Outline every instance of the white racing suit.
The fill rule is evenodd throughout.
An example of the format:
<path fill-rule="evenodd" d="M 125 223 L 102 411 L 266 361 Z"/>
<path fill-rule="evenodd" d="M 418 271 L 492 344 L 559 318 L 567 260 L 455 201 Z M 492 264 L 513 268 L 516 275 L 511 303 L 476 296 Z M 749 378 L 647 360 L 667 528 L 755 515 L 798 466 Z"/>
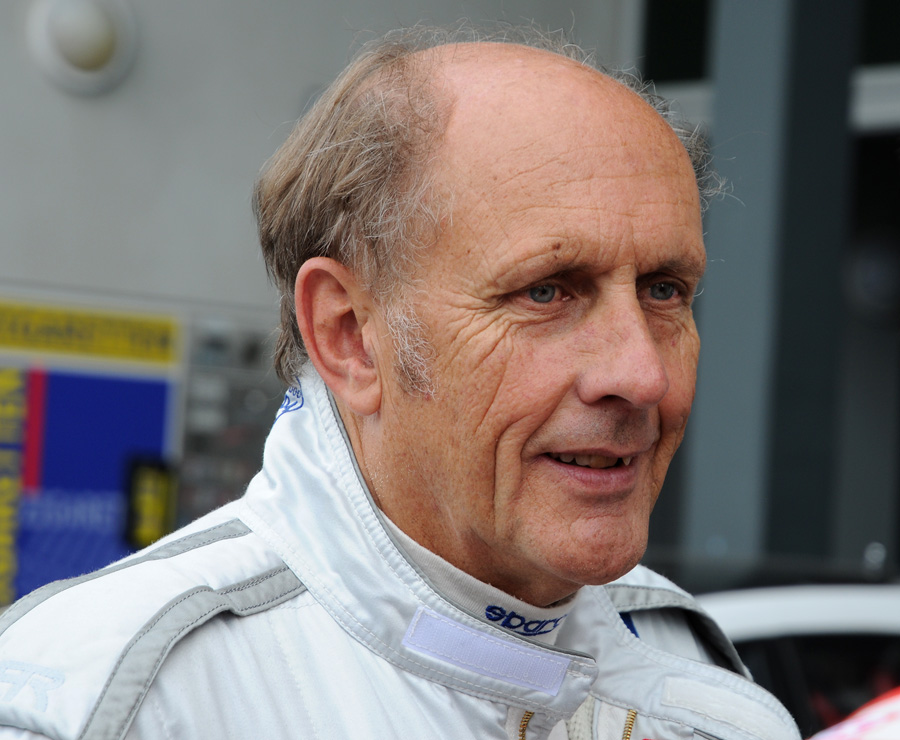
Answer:
<path fill-rule="evenodd" d="M 497 622 L 462 609 L 437 592 L 390 535 L 363 482 L 329 393 L 317 375 L 308 367 L 298 388 L 290 389 L 265 447 L 264 465 L 243 498 L 212 513 L 136 555 L 99 572 L 39 589 L 16 603 L 0 619 L 0 738 L 230 740 L 439 738 L 443 740 L 564 738 L 585 740 L 798 740 L 795 723 L 777 701 L 746 678 L 731 645 L 686 593 L 642 567 L 610 586 L 581 588 L 551 647 L 501 628 Z M 673 610 L 687 615 L 682 633 L 670 629 L 659 646 L 634 636 L 618 612 L 629 612 L 642 631 Z M 686 659 L 683 642 L 700 642 L 720 666 Z"/>

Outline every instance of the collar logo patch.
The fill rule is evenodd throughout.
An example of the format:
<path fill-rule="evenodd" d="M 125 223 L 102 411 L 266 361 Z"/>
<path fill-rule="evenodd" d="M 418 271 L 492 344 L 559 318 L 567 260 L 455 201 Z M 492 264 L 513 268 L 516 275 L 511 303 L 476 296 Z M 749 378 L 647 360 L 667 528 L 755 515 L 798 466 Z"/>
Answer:
<path fill-rule="evenodd" d="M 488 620 L 498 623 L 500 627 L 525 636 L 534 636 L 547 634 L 555 630 L 567 615 L 563 615 L 555 619 L 531 620 L 513 610 L 508 611 L 499 606 L 492 605 L 485 608 L 485 616 Z"/>
<path fill-rule="evenodd" d="M 276 415 L 276 420 L 286 413 L 298 410 L 303 407 L 304 401 L 302 390 L 299 386 L 292 386 L 286 392 L 283 401 Z"/>

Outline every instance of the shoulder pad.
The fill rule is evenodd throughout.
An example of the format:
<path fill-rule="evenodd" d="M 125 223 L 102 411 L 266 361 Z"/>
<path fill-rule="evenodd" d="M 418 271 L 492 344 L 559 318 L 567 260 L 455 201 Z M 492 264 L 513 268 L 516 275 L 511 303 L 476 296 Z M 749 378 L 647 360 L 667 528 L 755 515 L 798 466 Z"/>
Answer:
<path fill-rule="evenodd" d="M 62 739 L 93 740 L 123 738 L 166 655 L 182 637 L 224 611 L 244 617 L 264 610 L 304 592 L 304 586 L 279 558 L 242 522 L 235 519 L 174 539 L 97 572 L 66 581 L 49 584 L 15 603 L 0 619 L 0 682 L 7 689 L 0 693 L 0 726 L 11 726 Z"/>
<path fill-rule="evenodd" d="M 737 673 L 749 677 L 749 673 L 744 665 L 733 644 L 714 620 L 689 593 L 658 573 L 639 565 L 628 573 L 604 587 L 619 614 L 667 609 L 681 610 L 687 613 L 690 626 L 697 637 L 717 655 L 721 656 L 724 666 Z"/>

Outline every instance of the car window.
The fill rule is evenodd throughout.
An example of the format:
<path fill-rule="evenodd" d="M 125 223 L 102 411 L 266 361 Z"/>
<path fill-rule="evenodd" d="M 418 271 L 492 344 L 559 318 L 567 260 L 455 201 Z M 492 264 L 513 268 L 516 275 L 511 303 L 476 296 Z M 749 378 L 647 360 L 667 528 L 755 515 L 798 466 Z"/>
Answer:
<path fill-rule="evenodd" d="M 757 682 L 777 696 L 794 716 L 804 737 L 836 724 L 858 708 L 882 693 L 900 685 L 900 635 L 816 635 L 775 638 L 740 642 L 735 645 Z"/>

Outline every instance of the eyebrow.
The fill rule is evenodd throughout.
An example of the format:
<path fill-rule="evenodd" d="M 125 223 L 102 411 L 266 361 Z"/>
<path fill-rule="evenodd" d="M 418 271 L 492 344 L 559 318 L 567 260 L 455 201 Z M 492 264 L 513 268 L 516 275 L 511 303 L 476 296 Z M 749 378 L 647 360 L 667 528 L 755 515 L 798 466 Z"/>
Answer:
<path fill-rule="evenodd" d="M 702 278 L 705 272 L 707 263 L 704 259 L 701 264 L 697 260 L 687 259 L 680 259 L 676 258 L 662 262 L 654 269 L 650 273 L 660 272 L 687 275 L 698 281 Z"/>
<path fill-rule="evenodd" d="M 595 269 L 596 265 L 593 259 L 573 254 L 565 247 L 570 245 L 565 238 L 555 240 L 543 248 L 536 249 L 531 253 L 507 260 L 505 255 L 498 263 L 498 272 L 493 284 L 500 287 L 511 278 L 515 280 L 550 279 L 567 274 L 582 272 L 589 273 Z M 679 276 L 699 284 L 706 270 L 707 262 L 706 256 L 701 260 L 685 257 L 673 256 L 652 265 L 652 269 L 642 270 L 636 277 L 658 273 Z M 691 247 L 686 248 L 693 251 Z"/>
<path fill-rule="evenodd" d="M 688 276 L 698 281 L 703 277 L 707 266 L 707 259 L 700 261 L 688 258 L 675 258 L 664 260 L 651 269 L 641 274 L 668 273 Z M 527 256 L 512 263 L 505 272 L 529 272 L 529 265 L 535 265 L 531 269 L 538 273 L 560 261 L 553 258 L 555 250 Z M 588 260 L 579 259 L 569 262 L 563 258 L 563 264 L 552 274 L 561 274 L 578 270 L 590 271 L 595 266 Z"/>

